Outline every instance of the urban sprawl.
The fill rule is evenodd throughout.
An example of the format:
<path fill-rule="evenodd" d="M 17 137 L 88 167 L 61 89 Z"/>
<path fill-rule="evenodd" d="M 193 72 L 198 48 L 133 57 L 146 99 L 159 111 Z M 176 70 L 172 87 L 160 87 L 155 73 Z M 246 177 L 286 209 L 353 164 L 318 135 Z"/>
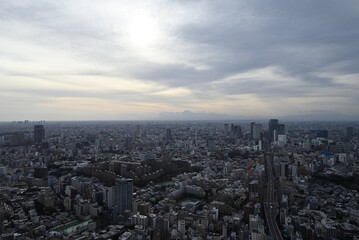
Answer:
<path fill-rule="evenodd" d="M 152 239 L 267 240 L 289 239 L 294 240 L 336 240 L 359 239 L 359 122 L 286 122 L 271 118 L 267 121 L 202 122 L 198 121 L 117 121 L 61 122 L 27 121 L 0 123 L 0 239 L 108 239 L 131 240 Z"/>

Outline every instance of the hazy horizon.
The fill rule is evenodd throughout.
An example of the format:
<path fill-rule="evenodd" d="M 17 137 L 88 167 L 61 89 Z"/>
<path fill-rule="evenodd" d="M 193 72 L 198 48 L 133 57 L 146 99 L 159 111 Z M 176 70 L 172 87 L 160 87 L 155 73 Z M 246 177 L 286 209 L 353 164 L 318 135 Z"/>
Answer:
<path fill-rule="evenodd" d="M 105 1 L 27 1 L 0 1 L 0 29 L 3 34 L 0 40 L 0 121 L 47 120 L 83 121 L 91 120 L 201 120 L 262 119 L 277 118 L 282 120 L 315 121 L 355 121 L 359 119 L 359 45 L 357 41 L 359 37 L 359 1 L 280 1 L 268 3 L 261 1 Z"/>
<path fill-rule="evenodd" d="M 353 118 L 346 116 L 331 116 L 315 115 L 288 116 L 276 117 L 277 116 L 269 117 L 259 117 L 231 116 L 222 114 L 208 113 L 188 113 L 188 111 L 184 112 L 168 113 L 160 114 L 160 117 L 156 118 L 130 119 L 132 118 L 122 119 L 73 119 L 69 120 L 63 119 L 20 119 L 4 120 L 0 120 L 0 123 L 24 122 L 27 121 L 34 123 L 44 121 L 44 123 L 55 122 L 150 122 L 187 122 L 214 122 L 221 123 L 246 122 L 248 123 L 253 121 L 262 123 L 267 122 L 271 119 L 278 119 L 282 122 L 359 122 L 358 118 Z"/>

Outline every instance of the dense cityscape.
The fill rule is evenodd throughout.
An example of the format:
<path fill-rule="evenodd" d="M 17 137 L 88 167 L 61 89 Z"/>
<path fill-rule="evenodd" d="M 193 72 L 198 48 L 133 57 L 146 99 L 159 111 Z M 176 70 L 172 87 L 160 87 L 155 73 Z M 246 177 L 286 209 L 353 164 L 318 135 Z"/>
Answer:
<path fill-rule="evenodd" d="M 250 1 L 246 0 L 60 0 L 0 0 L 0 240 L 359 240 L 359 0 Z"/>
<path fill-rule="evenodd" d="M 302 240 L 359 239 L 359 124 L 355 122 L 300 122 L 272 119 L 257 121 L 108 121 L 70 122 L 34 121 L 0 122 L 0 240 L 18 239 L 186 239 L 239 240 L 281 239 Z"/>

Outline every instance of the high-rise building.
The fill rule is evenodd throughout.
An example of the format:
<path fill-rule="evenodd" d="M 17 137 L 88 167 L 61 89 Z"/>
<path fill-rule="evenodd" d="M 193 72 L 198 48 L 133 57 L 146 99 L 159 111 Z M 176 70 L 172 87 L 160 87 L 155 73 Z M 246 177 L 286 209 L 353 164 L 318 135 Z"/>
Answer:
<path fill-rule="evenodd" d="M 166 129 L 166 133 L 165 137 L 166 141 L 170 141 L 172 138 L 171 133 L 171 129 L 169 128 Z"/>
<path fill-rule="evenodd" d="M 278 131 L 278 119 L 270 119 L 269 122 L 269 139 L 271 142 L 274 141 L 275 137 L 274 135 L 276 131 L 277 129 Z"/>
<path fill-rule="evenodd" d="M 285 135 L 285 124 L 278 124 L 278 135 Z"/>
<path fill-rule="evenodd" d="M 198 146 L 198 133 L 196 128 L 195 133 L 195 146 Z"/>
<path fill-rule="evenodd" d="M 22 132 L 15 132 L 11 135 L 10 142 L 10 146 L 15 146 L 23 144 L 25 141 L 24 137 L 24 133 Z"/>
<path fill-rule="evenodd" d="M 115 186 L 114 188 L 115 192 L 114 203 L 118 208 L 120 214 L 123 214 L 126 209 L 127 211 L 127 209 L 132 211 L 133 191 L 133 180 L 131 179 L 127 179 L 124 178 L 120 179 L 116 179 L 115 182 Z"/>
<path fill-rule="evenodd" d="M 242 134 L 242 131 L 241 126 L 237 125 L 235 125 L 234 128 L 234 132 L 233 133 L 236 138 L 240 138 Z"/>
<path fill-rule="evenodd" d="M 179 233 L 183 236 L 185 233 L 185 220 L 179 220 L 178 222 L 178 226 L 177 228 Z"/>
<path fill-rule="evenodd" d="M 253 135 L 253 127 L 255 123 L 256 122 L 251 122 L 250 127 L 250 131 L 252 137 Z"/>
<path fill-rule="evenodd" d="M 136 128 L 136 136 L 139 137 L 143 134 L 142 133 L 140 125 L 137 125 Z"/>
<path fill-rule="evenodd" d="M 34 128 L 34 138 L 35 142 L 42 142 L 45 138 L 45 130 L 43 125 L 35 125 Z"/>
<path fill-rule="evenodd" d="M 353 127 L 347 127 L 346 130 L 346 139 L 347 137 L 350 141 L 352 139 L 353 135 Z"/>
<path fill-rule="evenodd" d="M 261 136 L 262 129 L 262 125 L 260 124 L 253 123 L 255 124 L 252 125 L 251 123 L 252 134 L 252 138 L 255 140 L 259 140 Z"/>
<path fill-rule="evenodd" d="M 328 130 L 317 130 L 317 134 L 316 134 L 318 138 L 328 138 Z"/>
<path fill-rule="evenodd" d="M 227 135 L 228 132 L 228 128 L 229 130 L 228 125 L 229 124 L 224 124 L 224 130 Z"/>

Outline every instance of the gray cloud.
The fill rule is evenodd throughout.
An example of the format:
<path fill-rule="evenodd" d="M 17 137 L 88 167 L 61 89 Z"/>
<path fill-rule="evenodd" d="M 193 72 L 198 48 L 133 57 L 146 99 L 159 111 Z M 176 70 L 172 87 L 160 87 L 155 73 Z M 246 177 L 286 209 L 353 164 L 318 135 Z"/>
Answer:
<path fill-rule="evenodd" d="M 358 73 L 359 55 L 359 30 L 356 25 L 359 20 L 359 3 L 353 0 L 335 1 L 288 1 L 266 2 L 256 1 L 185 1 L 155 2 L 151 5 L 127 2 L 122 3 L 123 7 L 118 12 L 112 13 L 118 7 L 115 2 L 100 3 L 96 1 L 39 1 L 35 4 L 31 1 L 0 1 L 0 30 L 5 33 L 4 40 L 9 47 L 0 47 L 1 61 L 10 65 L 0 67 L 0 84 L 4 85 L 0 91 L 7 94 L 40 96 L 44 98 L 61 97 L 93 98 L 130 103 L 135 102 L 163 103 L 173 107 L 169 112 L 188 109 L 197 110 L 202 107 L 210 105 L 217 101 L 231 101 L 233 96 L 250 94 L 258 100 L 270 105 L 273 101 L 294 98 L 298 101 L 297 105 L 293 102 L 293 107 L 303 108 L 301 101 L 313 98 L 309 111 L 323 108 L 328 101 L 335 102 L 338 107 L 337 97 L 341 97 L 344 106 L 325 110 L 349 115 L 353 111 L 358 111 L 359 100 L 355 93 L 358 89 L 359 79 L 355 80 Z M 180 87 L 190 90 L 191 94 L 186 97 L 179 95 L 157 95 L 158 89 L 149 89 L 142 92 L 116 89 L 104 89 L 96 91 L 88 91 L 84 89 L 60 89 L 49 86 L 43 89 L 14 86 L 8 87 L 9 76 L 30 77 L 46 80 L 50 82 L 61 82 L 61 79 L 48 79 L 48 76 L 62 76 L 65 82 L 69 76 L 105 76 L 121 83 L 119 79 L 135 79 L 146 83 L 159 85 L 163 88 L 172 89 Z M 152 11 L 150 16 L 159 23 L 166 35 L 162 41 L 149 49 L 131 45 L 128 41 L 127 22 L 137 8 L 141 10 Z M 279 73 L 273 70 L 263 77 L 260 69 L 279 69 Z M 348 74 L 354 74 L 349 83 L 341 80 Z M 279 115 L 289 115 L 284 112 L 278 112 Z M 256 72 L 254 77 L 245 77 Z M 228 82 L 222 80 L 228 78 L 233 79 Z M 25 48 L 17 50 L 18 45 Z M 236 79 L 237 74 L 242 76 Z"/>

